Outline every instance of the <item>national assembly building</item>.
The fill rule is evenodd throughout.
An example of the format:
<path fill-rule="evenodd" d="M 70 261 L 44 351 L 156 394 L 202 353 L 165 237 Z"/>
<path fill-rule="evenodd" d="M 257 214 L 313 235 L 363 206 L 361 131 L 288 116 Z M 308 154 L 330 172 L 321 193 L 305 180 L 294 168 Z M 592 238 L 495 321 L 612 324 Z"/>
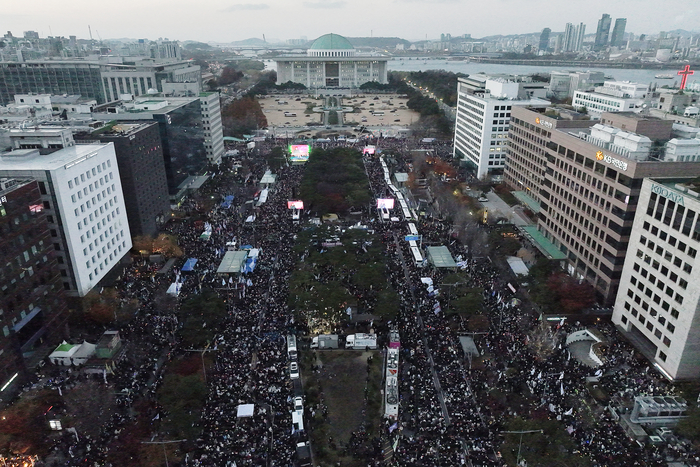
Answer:
<path fill-rule="evenodd" d="M 383 84 L 387 84 L 387 67 L 388 57 L 357 55 L 355 49 L 347 39 L 337 34 L 327 34 L 318 38 L 307 51 L 307 55 L 290 55 L 282 56 L 276 59 L 277 69 L 277 85 L 289 82 L 302 84 L 311 89 L 326 88 L 357 88 L 366 83 L 374 81 Z"/>

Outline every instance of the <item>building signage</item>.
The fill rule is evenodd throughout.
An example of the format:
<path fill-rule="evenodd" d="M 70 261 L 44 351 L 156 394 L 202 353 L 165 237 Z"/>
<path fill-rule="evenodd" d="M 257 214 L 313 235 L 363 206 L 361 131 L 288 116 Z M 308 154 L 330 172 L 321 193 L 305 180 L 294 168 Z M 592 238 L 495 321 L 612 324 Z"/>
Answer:
<path fill-rule="evenodd" d="M 676 203 L 684 206 L 684 197 L 681 195 L 663 186 L 652 184 L 651 191 Z"/>
<path fill-rule="evenodd" d="M 553 124 L 550 122 L 543 120 L 541 120 L 538 116 L 535 120 L 537 124 L 538 124 L 545 127 L 550 129 L 553 128 Z"/>
<path fill-rule="evenodd" d="M 608 155 L 606 155 L 601 151 L 596 152 L 596 160 L 603 161 L 620 169 L 626 171 L 628 167 L 628 163 L 614 158 Z"/>

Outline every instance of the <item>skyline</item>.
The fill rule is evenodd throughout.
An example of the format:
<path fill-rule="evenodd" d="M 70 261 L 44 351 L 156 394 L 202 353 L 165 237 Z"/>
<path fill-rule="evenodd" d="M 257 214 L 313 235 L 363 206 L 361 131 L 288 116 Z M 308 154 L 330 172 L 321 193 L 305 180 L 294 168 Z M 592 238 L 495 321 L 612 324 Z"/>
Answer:
<path fill-rule="evenodd" d="M 350 37 L 396 37 L 413 41 L 439 38 L 441 33 L 448 33 L 455 37 L 468 34 L 475 38 L 486 36 L 537 33 L 547 26 L 554 32 L 563 31 L 566 23 L 584 23 L 589 34 L 595 31 L 598 20 L 604 12 L 614 18 L 628 18 L 626 31 L 636 34 L 656 34 L 660 31 L 683 29 L 700 33 L 700 8 L 695 0 L 677 0 L 673 11 L 668 11 L 656 0 L 629 0 L 613 3 L 602 0 L 572 0 L 564 4 L 559 0 L 542 0 L 535 6 L 516 0 L 497 0 L 485 11 L 483 3 L 471 0 L 386 0 L 381 2 L 336 0 L 325 1 L 309 0 L 264 0 L 260 4 L 244 0 L 231 1 L 205 0 L 198 2 L 196 10 L 185 0 L 159 0 L 145 4 L 131 0 L 120 1 L 119 8 L 95 12 L 94 5 L 84 0 L 75 0 L 67 10 L 62 4 L 46 0 L 38 0 L 32 4 L 32 14 L 27 14 L 25 5 L 14 1 L 5 7 L 1 29 L 19 37 L 26 31 L 37 31 L 41 37 L 75 35 L 80 39 L 90 39 L 89 25 L 94 39 L 146 38 L 151 40 L 160 37 L 172 40 L 225 43 L 266 36 L 268 41 L 294 39 L 305 36 L 310 40 L 331 32 Z M 359 21 L 341 21 L 355 14 Z"/>

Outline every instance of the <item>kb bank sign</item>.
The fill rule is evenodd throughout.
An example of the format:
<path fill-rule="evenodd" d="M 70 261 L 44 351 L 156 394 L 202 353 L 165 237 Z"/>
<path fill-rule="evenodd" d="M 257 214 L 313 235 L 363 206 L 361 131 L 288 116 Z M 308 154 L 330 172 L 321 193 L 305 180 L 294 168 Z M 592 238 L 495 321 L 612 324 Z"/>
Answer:
<path fill-rule="evenodd" d="M 546 128 L 551 129 L 553 128 L 553 124 L 552 123 L 545 120 L 541 120 L 538 116 L 535 120 L 536 124 L 543 126 Z"/>
<path fill-rule="evenodd" d="M 626 171 L 628 166 L 627 162 L 622 161 L 605 154 L 601 151 L 596 152 L 596 160 L 603 161 L 620 169 L 621 170 Z"/>

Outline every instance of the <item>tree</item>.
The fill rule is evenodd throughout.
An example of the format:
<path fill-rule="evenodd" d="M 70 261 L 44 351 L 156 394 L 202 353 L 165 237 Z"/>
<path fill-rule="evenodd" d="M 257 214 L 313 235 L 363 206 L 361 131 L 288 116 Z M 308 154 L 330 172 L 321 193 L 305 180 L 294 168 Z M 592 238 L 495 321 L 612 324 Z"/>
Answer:
<path fill-rule="evenodd" d="M 153 240 L 153 244 L 152 249 L 154 253 L 160 253 L 168 257 L 180 257 L 184 254 L 177 244 L 177 238 L 171 235 L 170 235 L 164 233 L 159 235 Z"/>
<path fill-rule="evenodd" d="M 563 272 L 557 272 L 548 278 L 548 286 L 550 291 L 558 300 L 561 308 L 564 313 L 577 313 L 591 306 L 595 303 L 595 292 L 592 286 L 587 282 L 583 280 L 577 280 Z"/>
<path fill-rule="evenodd" d="M 118 295 L 115 289 L 111 288 L 105 288 L 100 294 L 94 289 L 89 292 L 82 298 L 83 312 L 83 318 L 95 324 L 101 325 L 105 325 L 114 321 L 119 303 Z"/>
<path fill-rule="evenodd" d="M 183 344 L 184 348 L 204 348 L 214 337 L 218 333 L 226 315 L 226 304 L 213 290 L 205 289 L 199 294 L 183 303 L 180 308 L 179 315 L 182 326 L 179 331 Z"/>
<path fill-rule="evenodd" d="M 223 68 L 221 75 L 218 79 L 219 84 L 223 86 L 235 83 L 239 81 L 244 77 L 244 73 L 242 71 L 238 71 L 232 67 L 228 66 Z"/>
<path fill-rule="evenodd" d="M 220 85 L 216 78 L 212 78 L 206 82 L 207 87 L 209 91 L 215 91 L 219 86 Z"/>
<path fill-rule="evenodd" d="M 280 168 L 284 164 L 286 159 L 283 148 L 280 146 L 274 146 L 271 150 L 267 155 L 266 159 L 269 167 L 274 170 Z"/>
<path fill-rule="evenodd" d="M 243 98 L 234 100 L 222 110 L 222 120 L 224 128 L 224 133 L 228 136 L 236 136 L 240 137 L 251 132 L 257 128 L 267 127 L 267 120 L 257 100 L 252 97 L 245 97 Z"/>
<path fill-rule="evenodd" d="M 153 250 L 153 238 L 144 234 L 143 236 L 136 236 L 132 238 L 132 242 L 133 246 L 132 249 L 138 252 L 144 252 L 150 254 Z"/>

